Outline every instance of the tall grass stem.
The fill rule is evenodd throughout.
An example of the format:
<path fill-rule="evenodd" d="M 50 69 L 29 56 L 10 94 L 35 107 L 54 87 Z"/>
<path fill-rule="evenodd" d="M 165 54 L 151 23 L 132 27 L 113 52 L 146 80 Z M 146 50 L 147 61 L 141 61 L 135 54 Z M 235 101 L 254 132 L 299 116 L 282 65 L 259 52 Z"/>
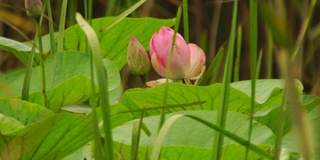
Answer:
<path fill-rule="evenodd" d="M 239 81 L 240 66 L 241 58 L 241 53 L 242 37 L 242 27 L 240 26 L 238 26 L 237 33 L 237 43 L 236 58 L 234 73 L 234 82 Z"/>
<path fill-rule="evenodd" d="M 250 25 L 250 63 L 251 83 L 251 99 L 250 116 L 248 138 L 249 143 L 251 140 L 252 131 L 253 125 L 253 116 L 255 108 L 256 91 L 257 67 L 257 56 L 258 48 L 257 50 L 258 44 L 258 8 L 257 1 L 255 0 L 250 0 Z M 249 153 L 249 148 L 247 145 L 246 150 L 246 156 L 245 154 L 246 159 L 248 159 Z"/>
<path fill-rule="evenodd" d="M 87 38 L 91 48 L 91 52 L 93 56 L 93 60 L 100 90 L 100 99 L 102 114 L 103 123 L 104 123 L 103 127 L 105 135 L 105 141 L 104 146 L 106 158 L 107 160 L 111 160 L 114 158 L 113 155 L 113 143 L 111 122 L 110 115 L 109 93 L 108 88 L 108 81 L 106 80 L 107 74 L 105 67 L 102 60 L 102 54 L 99 41 L 95 32 L 93 29 L 79 13 L 76 14 L 76 19 L 79 24 L 81 28 L 84 32 Z"/>
<path fill-rule="evenodd" d="M 51 7 L 50 0 L 46 0 L 47 10 L 49 20 L 48 23 L 49 28 L 50 42 L 51 54 L 54 55 L 52 54 L 56 53 L 55 39 L 54 35 L 54 31 L 53 20 L 52 11 Z"/>
<path fill-rule="evenodd" d="M 238 1 L 235 1 L 234 4 L 232 20 L 230 36 L 229 41 L 227 59 L 224 72 L 223 83 L 222 93 L 221 100 L 218 111 L 217 122 L 218 126 L 224 129 L 226 124 L 227 114 L 228 108 L 228 104 L 230 89 L 230 85 L 231 81 L 233 64 L 234 54 L 236 29 L 237 17 L 238 5 Z M 215 132 L 215 136 L 214 140 L 213 151 L 212 159 L 216 160 L 220 160 L 222 156 L 224 137 L 220 132 Z"/>
<path fill-rule="evenodd" d="M 42 89 L 43 105 L 46 108 L 50 107 L 48 105 L 48 104 L 46 84 L 46 79 L 45 66 L 45 62 L 44 64 L 45 59 L 43 51 L 42 40 L 41 27 L 40 23 L 37 22 L 36 24 L 37 30 L 38 45 L 39 49 L 40 59 L 41 75 L 42 85 Z"/>
<path fill-rule="evenodd" d="M 58 41 L 58 45 L 57 52 L 59 52 L 63 51 L 64 39 L 64 31 L 66 19 L 66 14 L 67 10 L 68 0 L 63 0 L 61 10 L 59 25 Z"/>
<path fill-rule="evenodd" d="M 183 0 L 182 4 L 183 6 L 182 5 L 183 15 L 183 20 L 184 34 L 184 38 L 187 43 L 189 43 L 189 25 L 188 10 L 188 0 Z"/>
<path fill-rule="evenodd" d="M 166 77 L 166 81 L 164 93 L 163 106 L 167 106 L 168 105 L 167 103 L 169 87 L 169 80 L 171 69 L 171 65 L 172 57 L 174 49 L 174 45 L 176 40 L 177 30 L 178 32 L 181 16 L 181 5 L 178 9 L 176 16 L 176 23 L 174 27 L 174 34 L 172 38 L 172 42 L 170 50 L 170 54 L 167 62 L 167 66 Z M 165 109 L 162 109 L 159 123 L 158 130 L 159 132 L 165 120 Z"/>

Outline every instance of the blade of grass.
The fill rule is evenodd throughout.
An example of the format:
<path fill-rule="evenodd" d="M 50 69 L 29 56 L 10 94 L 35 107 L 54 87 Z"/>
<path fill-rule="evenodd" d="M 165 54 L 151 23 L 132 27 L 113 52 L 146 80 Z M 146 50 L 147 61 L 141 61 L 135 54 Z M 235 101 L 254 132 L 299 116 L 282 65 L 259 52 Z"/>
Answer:
<path fill-rule="evenodd" d="M 105 135 L 105 146 L 104 144 L 106 159 L 108 160 L 112 160 L 113 158 L 113 143 L 112 132 L 110 116 L 110 108 L 108 90 L 108 84 L 105 78 L 107 75 L 105 68 L 102 61 L 102 55 L 100 45 L 96 34 L 94 30 L 93 29 L 79 13 L 76 14 L 76 19 L 79 24 L 81 28 L 84 32 L 87 38 L 90 45 L 93 57 L 93 60 L 95 65 L 95 69 L 98 80 L 98 85 L 100 89 L 100 100 L 102 112 L 102 117 L 104 125 L 103 126 L 104 131 Z"/>
<path fill-rule="evenodd" d="M 108 6 L 106 10 L 105 16 L 112 16 L 113 14 L 115 4 L 116 0 L 109 0 L 108 2 Z"/>
<path fill-rule="evenodd" d="M 140 136 L 142 125 L 143 122 L 142 122 L 144 114 L 144 110 L 142 110 L 140 119 L 133 124 L 132 138 L 131 153 L 131 160 L 137 160 L 138 158 L 138 153 L 140 138 Z"/>
<path fill-rule="evenodd" d="M 290 61 L 289 52 L 285 49 L 281 49 L 279 52 L 280 57 L 282 61 L 280 62 L 279 60 L 279 65 L 281 69 L 282 74 L 284 77 L 286 81 L 286 86 L 285 90 L 287 95 L 287 102 L 290 113 L 292 127 L 293 133 L 295 140 L 298 149 L 302 155 L 303 159 L 313 159 L 314 157 L 312 153 L 312 148 L 313 150 L 312 144 L 311 131 L 306 113 L 303 107 L 302 106 L 299 95 L 298 95 L 293 75 L 292 66 L 293 64 L 291 60 Z"/>
<path fill-rule="evenodd" d="M 68 0 L 63 0 L 61 10 L 59 25 L 58 39 L 58 43 L 57 52 L 59 52 L 63 51 L 64 35 L 64 31 L 66 19 L 66 14 L 67 10 Z"/>
<path fill-rule="evenodd" d="M 117 115 L 119 114 L 128 113 L 141 112 L 143 110 L 147 111 L 150 110 L 168 109 L 182 108 L 187 107 L 191 107 L 195 105 L 202 105 L 202 104 L 206 102 L 204 101 L 199 101 L 201 102 L 196 102 L 183 104 L 171 105 L 161 106 L 149 108 L 147 108 L 132 110 L 124 111 L 111 114 L 111 116 Z"/>
<path fill-rule="evenodd" d="M 268 28 L 267 30 L 267 37 L 268 49 L 267 53 L 268 51 L 268 62 L 267 67 L 268 65 L 267 75 L 267 79 L 270 79 L 274 76 L 272 76 L 273 68 L 273 47 L 274 49 L 273 44 L 273 39 L 271 31 Z"/>
<path fill-rule="evenodd" d="M 202 119 L 195 116 L 182 114 L 178 114 L 170 117 L 163 126 L 160 131 L 155 141 L 152 153 L 152 155 L 151 159 L 154 160 L 158 160 L 160 157 L 161 147 L 165 138 L 166 134 L 167 134 L 171 126 L 179 119 L 184 117 L 189 118 L 190 118 L 199 122 L 224 135 L 238 143 L 244 146 L 248 146 L 250 150 L 251 150 L 267 158 L 271 159 L 272 155 L 269 153 L 263 150 L 257 146 L 242 138 L 218 126 L 214 124 Z"/>
<path fill-rule="evenodd" d="M 255 0 L 250 0 L 250 25 L 250 63 L 251 83 L 251 94 L 250 117 L 249 126 L 248 139 L 249 143 L 251 141 L 251 137 L 253 124 L 253 119 L 252 115 L 254 114 L 255 106 L 256 88 L 257 68 L 257 57 L 258 37 L 258 10 L 257 1 Z M 249 149 L 247 145 L 246 152 L 246 159 L 248 159 Z"/>
<path fill-rule="evenodd" d="M 37 35 L 39 48 L 40 60 L 41 73 L 42 83 L 42 90 L 43 102 L 43 106 L 46 108 L 48 108 L 48 101 L 46 91 L 47 90 L 46 87 L 46 80 L 45 65 L 44 63 L 45 59 L 43 51 L 42 41 L 41 30 L 41 25 L 38 23 L 36 24 L 37 28 Z"/>
<path fill-rule="evenodd" d="M 295 47 L 293 54 L 291 58 L 292 61 L 296 58 L 299 52 L 299 50 L 302 44 L 306 33 L 312 17 L 314 10 L 317 1 L 315 0 L 311 0 L 311 1 L 306 17 L 305 17 L 303 22 L 302 25 L 301 30 L 300 30 L 298 38 L 296 42 Z"/>
<path fill-rule="evenodd" d="M 22 94 L 21 99 L 24 100 L 28 101 L 29 99 L 29 93 L 30 83 L 32 72 L 32 68 L 35 55 L 35 51 L 37 40 L 37 35 L 35 35 L 35 36 L 30 54 L 27 65 L 26 70 L 26 72 L 23 84 Z"/>
<path fill-rule="evenodd" d="M 169 80 L 171 68 L 172 54 L 173 54 L 174 46 L 176 40 L 177 30 L 178 32 L 181 16 L 181 6 L 179 6 L 176 17 L 176 23 L 174 27 L 174 34 L 172 40 L 171 48 L 170 51 L 170 55 L 168 59 L 167 64 L 166 79 L 165 88 L 164 93 L 163 106 L 167 106 L 167 101 L 169 86 Z M 165 120 L 165 109 L 163 109 L 161 113 L 161 114 L 158 128 L 159 132 Z"/>
<path fill-rule="evenodd" d="M 257 67 L 256 72 L 256 79 L 259 79 L 261 69 L 261 65 L 263 52 L 264 51 L 260 50 L 259 55 L 257 62 L 257 66 L 256 69 Z"/>
<path fill-rule="evenodd" d="M 287 108 L 286 104 L 287 98 L 284 96 L 282 99 L 281 109 L 280 112 L 279 116 L 278 127 L 276 133 L 276 138 L 274 150 L 274 156 L 273 160 L 278 160 L 280 158 L 281 150 L 282 141 L 283 133 L 284 124 L 286 115 L 286 106 Z"/>
<path fill-rule="evenodd" d="M 239 81 L 240 64 L 241 57 L 241 53 L 242 37 L 242 27 L 240 26 L 238 27 L 237 36 L 237 49 L 236 53 L 237 53 L 234 72 L 234 82 Z"/>
<path fill-rule="evenodd" d="M 187 0 L 183 0 L 182 2 L 183 14 L 183 20 L 184 34 L 184 38 L 187 43 L 189 43 L 189 26 L 188 11 L 188 4 Z"/>
<path fill-rule="evenodd" d="M 221 47 L 218 52 L 216 56 L 205 73 L 202 78 L 202 80 L 201 78 L 198 84 L 201 86 L 202 86 L 206 85 L 211 76 L 214 75 L 218 74 L 220 64 L 222 63 L 223 57 L 224 49 L 225 48 Z M 214 72 L 215 71 L 217 72 Z"/>
<path fill-rule="evenodd" d="M 49 28 L 50 42 L 51 54 L 54 55 L 52 54 L 56 53 L 55 39 L 54 34 L 53 19 L 51 7 L 50 0 L 46 0 L 47 10 L 49 20 L 48 22 Z"/>
<path fill-rule="evenodd" d="M 228 105 L 230 86 L 232 73 L 234 54 L 235 37 L 236 31 L 237 14 L 238 6 L 238 1 L 235 1 L 234 4 L 232 21 L 230 38 L 229 39 L 228 52 L 227 56 L 227 60 L 225 68 L 223 81 L 222 98 L 218 111 L 217 122 L 218 126 L 224 129 L 225 127 L 227 117 Z M 219 160 L 221 159 L 223 149 L 224 135 L 220 134 L 219 132 L 215 132 L 215 137 L 213 147 L 213 152 L 212 159 Z"/>
<path fill-rule="evenodd" d="M 281 73 L 281 75 L 285 78 L 286 84 L 285 91 L 287 95 L 287 101 L 288 107 L 290 114 L 293 134 L 294 136 L 294 140 L 297 146 L 298 151 L 302 154 L 303 159 L 313 159 L 312 148 L 312 143 L 309 124 L 307 121 L 307 117 L 304 109 L 301 104 L 299 96 L 297 92 L 294 80 L 293 72 L 292 53 L 296 47 L 292 46 L 292 39 L 290 35 L 287 30 L 287 25 L 284 13 L 280 14 L 276 13 L 267 5 L 262 4 L 261 7 L 264 18 L 273 36 L 274 40 L 277 45 L 278 49 L 277 58 Z M 282 5 L 283 1 L 276 1 L 277 6 L 274 7 L 277 8 L 283 7 L 281 11 L 286 11 Z"/>
<path fill-rule="evenodd" d="M 95 86 L 96 88 L 94 81 L 95 83 L 94 68 L 93 57 L 92 53 L 89 48 L 88 40 L 86 38 L 86 48 L 85 46 L 86 54 L 87 52 L 90 56 L 90 67 L 91 87 L 91 92 L 93 96 L 90 105 L 92 106 L 93 124 L 94 125 L 93 129 L 94 135 L 94 145 L 95 143 L 94 154 L 96 159 L 105 159 L 106 156 L 104 155 L 103 150 L 103 146 L 101 140 L 98 118 L 97 114 L 98 100 L 98 96 L 96 95 Z M 88 22 L 91 26 L 92 18 L 92 8 L 93 0 L 85 0 L 84 2 L 85 12 L 85 16 L 88 21 Z"/>
<path fill-rule="evenodd" d="M 216 0 L 216 4 L 214 6 L 212 13 L 211 12 L 212 16 L 209 32 L 210 33 L 209 38 L 209 45 L 210 43 L 208 50 L 208 58 L 206 59 L 213 59 L 214 56 L 216 51 L 217 37 L 218 30 L 220 19 L 221 12 L 222 0 Z"/>
<path fill-rule="evenodd" d="M 132 0 L 126 0 L 126 7 L 129 8 L 131 7 L 133 3 Z M 137 13 L 134 11 L 131 13 L 132 18 L 133 17 L 138 17 Z"/>
<path fill-rule="evenodd" d="M 100 29 L 100 33 L 101 32 L 105 31 L 113 27 L 126 17 L 134 11 L 139 7 L 145 2 L 147 1 L 145 0 L 141 0 L 134 5 L 119 15 L 112 21 L 111 22 L 106 24 L 105 26 Z"/>

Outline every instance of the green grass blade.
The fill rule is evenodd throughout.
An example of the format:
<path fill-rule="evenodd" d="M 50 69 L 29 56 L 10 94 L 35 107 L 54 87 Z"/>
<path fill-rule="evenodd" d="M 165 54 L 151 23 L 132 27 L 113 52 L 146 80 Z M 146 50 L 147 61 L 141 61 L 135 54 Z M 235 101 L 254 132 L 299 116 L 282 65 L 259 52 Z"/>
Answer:
<path fill-rule="evenodd" d="M 167 62 L 167 66 L 166 79 L 165 89 L 164 93 L 163 106 L 167 106 L 167 102 L 169 83 L 169 79 L 171 68 L 172 55 L 174 50 L 174 46 L 176 39 L 176 35 L 179 28 L 180 21 L 181 17 L 181 5 L 178 9 L 176 17 L 176 23 L 174 27 L 174 33 L 172 42 L 170 51 L 170 55 Z M 160 127 L 158 127 L 160 131 L 160 129 L 165 120 L 165 109 L 163 109 L 160 117 L 159 126 Z"/>
<path fill-rule="evenodd" d="M 103 153 L 103 145 L 102 145 L 98 121 L 97 111 L 98 103 L 98 97 L 96 94 L 96 89 L 95 91 L 96 86 L 95 85 L 94 66 L 93 57 L 92 53 L 89 48 L 88 40 L 86 40 L 86 48 L 85 46 L 86 54 L 87 52 L 90 56 L 90 76 L 92 81 L 91 82 L 91 92 L 93 96 L 90 104 L 92 107 L 93 122 L 94 140 L 94 155 L 96 159 L 104 159 L 105 155 Z M 88 21 L 88 22 L 91 26 L 92 12 L 92 5 L 93 1 L 91 0 L 85 0 L 84 3 L 85 13 L 85 17 Z"/>
<path fill-rule="evenodd" d="M 286 101 L 287 101 L 285 96 L 284 96 L 282 101 L 280 113 L 279 115 L 278 126 L 276 133 L 276 138 L 274 150 L 274 160 L 278 160 L 280 158 L 281 150 L 282 141 L 284 125 L 285 120 L 286 116 Z"/>
<path fill-rule="evenodd" d="M 183 15 L 183 20 L 184 34 L 184 38 L 187 43 L 189 43 L 189 25 L 188 10 L 188 0 L 184 0 L 182 1 Z"/>
<path fill-rule="evenodd" d="M 259 79 L 261 67 L 263 53 L 262 50 L 260 50 L 259 55 L 257 62 L 256 73 L 256 79 Z"/>
<path fill-rule="evenodd" d="M 45 63 L 44 65 L 44 63 L 45 59 L 43 50 L 42 41 L 41 27 L 40 23 L 36 23 L 37 29 L 37 35 L 38 43 L 40 58 L 41 75 L 42 83 L 42 88 L 41 88 L 43 99 L 43 106 L 46 108 L 48 108 L 48 103 L 46 82 Z"/>
<path fill-rule="evenodd" d="M 206 85 L 212 75 L 217 75 L 219 70 L 219 67 L 222 62 L 223 59 L 224 49 L 225 48 L 221 47 L 218 52 L 216 56 L 205 73 L 202 78 L 202 80 L 201 78 L 198 84 L 201 86 L 202 86 Z M 215 71 L 217 72 L 214 72 Z"/>
<path fill-rule="evenodd" d="M 49 21 L 48 23 L 49 27 L 50 41 L 51 54 L 57 53 L 56 52 L 56 47 L 55 43 L 54 30 L 52 14 L 51 5 L 49 0 L 46 0 L 47 9 Z"/>
<path fill-rule="evenodd" d="M 237 36 L 237 45 L 236 56 L 237 54 L 236 59 L 234 73 L 234 82 L 239 81 L 240 65 L 241 57 L 241 53 L 242 37 L 242 27 L 240 26 L 238 27 Z"/>
<path fill-rule="evenodd" d="M 115 4 L 116 0 L 109 0 L 108 3 L 108 7 L 107 7 L 105 15 L 108 16 L 112 16 L 113 15 L 114 7 L 115 9 Z"/>
<path fill-rule="evenodd" d="M 317 0 L 313 0 L 309 1 L 311 2 L 308 10 L 307 15 L 304 19 L 298 38 L 296 42 L 295 47 L 293 54 L 291 58 L 292 61 L 296 58 L 299 52 L 299 50 L 302 44 L 304 39 L 309 25 L 313 14 L 314 13 L 314 9 L 316 5 Z"/>
<path fill-rule="evenodd" d="M 226 123 L 228 106 L 229 95 L 230 87 L 232 73 L 234 54 L 235 37 L 236 31 L 237 14 L 238 6 L 238 1 L 235 1 L 234 4 L 232 21 L 230 38 L 229 39 L 228 51 L 227 60 L 225 68 L 223 81 L 222 98 L 221 103 L 219 107 L 217 119 L 217 125 L 223 129 L 224 129 Z M 224 136 L 218 132 L 216 132 L 215 135 L 214 143 L 213 147 L 214 149 L 212 157 L 212 159 L 220 160 L 222 155 L 223 146 Z"/>
<path fill-rule="evenodd" d="M 273 44 L 273 39 L 271 31 L 268 28 L 266 33 L 267 33 L 268 49 L 267 53 L 268 55 L 268 61 L 267 68 L 268 66 L 267 75 L 267 79 L 271 79 L 273 76 L 272 77 L 273 65 L 273 47 L 274 49 Z"/>
<path fill-rule="evenodd" d="M 295 142 L 297 145 L 298 150 L 301 154 L 304 160 L 305 159 L 314 159 L 314 157 L 312 152 L 313 146 L 312 148 L 312 143 L 311 130 L 308 122 L 308 118 L 305 110 L 302 106 L 299 95 L 296 88 L 295 81 L 292 68 L 293 64 L 290 59 L 289 52 L 284 49 L 282 49 L 279 53 L 281 60 L 282 60 L 280 65 L 282 73 L 285 78 L 286 82 L 286 92 L 288 108 L 290 112 L 291 121 L 292 127 L 292 131 L 294 136 Z"/>
<path fill-rule="evenodd" d="M 252 116 L 254 114 L 255 106 L 256 88 L 257 68 L 256 70 L 257 64 L 257 57 L 258 37 L 258 10 L 257 1 L 255 0 L 250 0 L 250 26 L 250 63 L 251 83 L 251 104 L 250 111 Z M 254 117 L 250 116 L 249 127 L 248 141 L 250 142 L 251 140 L 251 136 L 253 124 L 253 118 Z M 247 146 L 246 151 L 246 159 L 248 159 L 249 149 Z"/>
<path fill-rule="evenodd" d="M 96 74 L 98 79 L 98 83 L 100 90 L 100 98 L 102 113 L 103 123 L 104 123 L 103 127 L 105 135 L 105 151 L 106 159 L 111 160 L 113 159 L 113 145 L 112 132 L 110 116 L 110 108 L 108 90 L 108 84 L 105 78 L 107 73 L 103 64 L 103 61 L 102 54 L 99 42 L 96 34 L 94 30 L 93 29 L 79 13 L 76 14 L 76 19 L 86 36 L 90 45 L 92 53 L 95 66 Z"/>
<path fill-rule="evenodd" d="M 138 152 L 139 148 L 140 136 L 141 131 L 143 122 L 142 122 L 144 114 L 144 110 L 142 110 L 141 116 L 139 121 L 136 121 L 133 125 L 132 137 L 131 154 L 131 160 L 137 160 L 138 158 Z"/>
<path fill-rule="evenodd" d="M 99 31 L 102 32 L 109 29 L 113 27 L 126 17 L 134 11 L 139 7 L 145 2 L 147 1 L 145 0 L 141 0 L 134 5 L 122 13 L 114 19 L 114 20 L 107 24 L 103 27 L 101 27 L 103 28 Z"/>
<path fill-rule="evenodd" d="M 172 109 L 179 108 L 193 107 L 195 105 L 201 105 L 206 102 L 204 101 L 198 101 L 200 102 L 187 103 L 183 104 L 171 105 L 161 106 L 149 108 L 140 109 L 125 111 L 119 112 L 115 112 L 117 113 L 110 115 L 112 116 L 125 113 L 129 113 L 140 112 L 143 110 L 147 111 L 152 110 Z M 150 133 L 145 131 L 148 136 L 147 132 L 148 133 Z M 145 126 L 142 126 L 143 130 L 144 129 L 143 127 Z"/>
<path fill-rule="evenodd" d="M 37 40 L 37 35 L 35 35 L 35 36 L 30 54 L 27 65 L 26 70 L 26 72 L 23 84 L 22 94 L 21 99 L 24 100 L 28 101 L 29 99 L 29 92 L 31 76 L 32 72 L 32 68 L 35 55 L 35 51 Z"/>
<path fill-rule="evenodd" d="M 59 24 L 58 43 L 57 52 L 59 52 L 63 51 L 64 35 L 64 31 L 66 19 L 66 14 L 67 10 L 68 0 L 63 0 L 62 6 L 61 8 L 61 12 Z"/>

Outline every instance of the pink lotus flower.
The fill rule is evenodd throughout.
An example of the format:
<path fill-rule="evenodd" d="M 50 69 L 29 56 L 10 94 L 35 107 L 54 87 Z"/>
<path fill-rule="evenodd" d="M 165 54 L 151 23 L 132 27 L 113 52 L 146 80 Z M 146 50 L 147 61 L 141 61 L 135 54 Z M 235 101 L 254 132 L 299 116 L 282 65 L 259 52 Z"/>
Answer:
<path fill-rule="evenodd" d="M 192 43 L 189 43 L 190 53 L 191 51 L 190 66 L 191 64 L 189 71 L 187 75 L 187 78 L 192 78 L 196 77 L 202 73 L 203 67 L 205 63 L 206 58 L 204 52 L 201 48 L 196 45 Z"/>
<path fill-rule="evenodd" d="M 192 78 L 196 76 L 199 72 L 199 68 L 201 68 L 200 72 L 201 71 L 205 61 L 205 56 L 203 51 L 198 47 L 194 44 L 187 44 L 184 39 L 181 35 L 177 33 L 173 51 L 172 55 L 170 73 L 169 78 L 174 80 L 178 79 L 187 78 Z M 154 34 L 151 39 L 149 47 L 150 49 L 151 62 L 153 67 L 158 74 L 163 77 L 166 77 L 166 73 L 168 69 L 167 63 L 170 56 L 170 53 L 174 31 L 170 28 L 166 27 L 162 27 L 159 32 Z"/>

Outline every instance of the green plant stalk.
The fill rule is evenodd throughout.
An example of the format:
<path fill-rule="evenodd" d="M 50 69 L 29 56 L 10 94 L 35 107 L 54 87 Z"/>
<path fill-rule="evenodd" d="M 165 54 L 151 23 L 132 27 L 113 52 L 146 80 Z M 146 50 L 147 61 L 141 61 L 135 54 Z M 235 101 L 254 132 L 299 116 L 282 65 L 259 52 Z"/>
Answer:
<path fill-rule="evenodd" d="M 249 127 L 248 140 L 250 143 L 251 139 L 253 124 L 253 116 L 255 108 L 256 90 L 256 82 L 257 74 L 256 76 L 257 70 L 256 72 L 257 62 L 257 57 L 258 37 L 258 11 L 257 0 L 250 0 L 250 26 L 250 63 L 251 83 L 251 99 L 250 116 Z M 248 159 L 249 149 L 248 145 L 246 148 L 246 159 Z"/>
<path fill-rule="evenodd" d="M 56 54 L 56 48 L 55 44 L 54 31 L 52 13 L 51 7 L 50 0 L 46 0 L 47 9 L 49 21 L 48 20 L 49 30 L 50 40 L 51 52 L 52 56 L 55 52 Z"/>
<path fill-rule="evenodd" d="M 129 8 L 131 7 L 133 3 L 132 4 L 132 0 L 126 0 L 126 7 Z M 137 13 L 136 12 L 132 12 L 131 15 L 133 17 L 138 17 Z"/>
<path fill-rule="evenodd" d="M 227 60 L 224 73 L 223 83 L 222 94 L 221 98 L 222 98 L 218 111 L 217 122 L 218 126 L 222 128 L 223 129 L 225 128 L 227 116 L 230 87 L 232 73 L 234 54 L 235 37 L 236 31 L 237 14 L 238 6 L 238 1 L 235 1 L 234 4 L 232 22 L 231 27 L 231 31 L 229 43 L 228 50 Z M 225 136 L 219 133 L 220 132 L 215 132 L 215 136 L 214 140 L 213 151 L 212 159 L 219 160 L 220 160 L 222 156 L 224 137 Z"/>
<path fill-rule="evenodd" d="M 198 84 L 198 85 L 202 86 L 206 85 L 209 79 L 212 75 L 215 75 L 219 73 L 214 73 L 214 70 L 218 68 L 219 68 L 220 65 L 222 61 L 224 50 L 224 49 L 225 48 L 221 47 L 218 52 L 214 59 L 207 70 L 203 76 L 200 80 Z"/>
<path fill-rule="evenodd" d="M 42 47 L 41 30 L 40 31 L 43 18 L 44 7 L 43 7 L 41 16 L 39 18 L 35 19 L 34 19 L 36 23 L 36 34 L 33 42 L 32 47 L 28 61 L 27 65 L 26 72 L 23 84 L 22 93 L 21 99 L 24 100 L 28 101 L 29 99 L 29 93 L 30 83 L 32 72 L 32 68 L 34 60 L 35 54 L 35 50 L 37 42 L 37 40 L 41 39 L 40 40 L 39 45 L 39 50 L 40 54 L 43 53 Z M 42 89 L 42 94 L 43 92 L 43 87 Z M 40 67 L 43 68 L 45 67 Z M 45 100 L 44 103 L 45 105 Z M 41 44 L 41 48 L 40 46 Z M 42 61 L 41 59 L 40 61 Z M 43 78 L 42 81 L 43 82 Z M 41 84 L 43 85 L 43 83 Z M 41 35 L 38 35 L 39 34 Z M 44 80 L 45 82 L 45 79 Z M 46 94 L 45 95 L 46 97 Z"/>
<path fill-rule="evenodd" d="M 296 87 L 293 75 L 292 66 L 293 65 L 291 59 L 290 61 L 289 52 L 285 49 L 281 49 L 279 52 L 280 59 L 283 61 L 279 62 L 282 74 L 284 77 L 286 81 L 286 86 L 285 91 L 286 89 L 288 108 L 290 112 L 291 121 L 293 133 L 298 150 L 302 155 L 303 159 L 313 159 L 312 149 L 311 130 L 309 125 L 307 116 L 303 107 L 302 106 Z"/>
<path fill-rule="evenodd" d="M 26 69 L 26 72 L 23 85 L 22 94 L 21 99 L 24 100 L 28 101 L 29 99 L 29 93 L 30 83 L 32 72 L 33 63 L 35 55 L 35 50 L 37 41 L 37 37 L 38 37 L 36 34 L 35 36 L 32 47 L 28 61 Z"/>
<path fill-rule="evenodd" d="M 41 28 L 40 23 L 36 23 L 37 31 L 37 35 L 39 48 L 40 60 L 41 73 L 42 79 L 42 90 L 43 102 L 43 106 L 46 108 L 50 107 L 48 105 L 48 101 L 46 91 L 46 78 L 45 69 L 45 65 L 44 63 L 45 59 L 43 51 L 42 40 L 41 32 Z"/>
<path fill-rule="evenodd" d="M 113 158 L 113 143 L 112 132 L 110 114 L 110 108 L 108 90 L 108 81 L 105 79 L 107 75 L 102 59 L 102 54 L 99 42 L 96 34 L 92 27 L 87 23 L 79 13 L 76 14 L 76 19 L 79 24 L 81 28 L 84 32 L 86 36 L 91 47 L 91 52 L 93 56 L 93 60 L 95 65 L 96 73 L 98 79 L 98 83 L 100 90 L 100 98 L 102 113 L 102 117 L 104 125 L 103 126 L 104 131 L 105 135 L 105 146 L 104 144 L 106 159 L 108 160 L 112 160 Z"/>
<path fill-rule="evenodd" d="M 111 22 L 106 24 L 105 26 L 100 29 L 100 32 L 102 32 L 112 28 L 113 27 L 121 21 L 130 14 L 134 11 L 145 2 L 147 1 L 145 0 L 141 0 L 135 4 L 131 7 L 119 15 L 112 21 Z"/>
<path fill-rule="evenodd" d="M 75 9 L 77 6 L 77 1 L 69 1 L 68 8 L 68 25 L 70 26 L 75 24 L 75 14 L 76 10 L 75 12 L 76 9 Z M 85 5 L 84 5 L 85 7 L 87 6 Z M 86 3 L 85 1 L 84 3 Z"/>
<path fill-rule="evenodd" d="M 276 138 L 274 150 L 274 156 L 273 160 L 279 160 L 281 151 L 282 140 L 283 134 L 283 130 L 284 124 L 286 117 L 286 104 L 287 98 L 288 97 L 284 96 L 282 100 L 282 102 L 280 110 L 281 111 L 279 115 L 278 127 L 276 133 Z M 287 95 L 286 93 L 284 94 Z"/>
<path fill-rule="evenodd" d="M 296 58 L 299 52 L 299 50 L 302 44 L 306 33 L 312 17 L 316 3 L 318 1 L 314 0 L 311 0 L 309 10 L 308 8 L 307 16 L 305 17 L 303 22 L 302 25 L 297 41 L 295 45 L 295 48 L 293 54 L 291 58 L 292 61 Z"/>
<path fill-rule="evenodd" d="M 273 64 L 273 47 L 274 49 L 273 44 L 273 39 L 271 31 L 268 29 L 267 28 L 267 33 L 268 49 L 268 63 L 267 78 L 270 79 L 274 76 L 272 76 Z"/>
<path fill-rule="evenodd" d="M 115 7 L 114 8 L 116 0 L 109 0 L 108 2 L 108 6 L 106 11 L 105 16 L 112 16 L 113 15 L 113 11 L 115 10 L 113 10 Z"/>
<path fill-rule="evenodd" d="M 93 122 L 94 128 L 93 126 L 94 136 L 94 155 L 96 159 L 105 159 L 105 155 L 103 153 L 103 147 L 101 141 L 100 131 L 99 128 L 97 112 L 97 108 L 98 104 L 97 105 L 98 98 L 95 88 L 96 86 L 94 82 L 95 82 L 94 69 L 93 57 L 92 53 L 89 48 L 88 41 L 87 39 L 86 42 L 86 48 L 85 46 L 86 54 L 87 52 L 90 56 L 90 68 L 91 86 L 91 90 L 93 102 L 93 104 L 91 104 L 92 108 Z M 92 12 L 92 0 L 85 0 L 84 2 L 85 12 L 85 16 L 91 26 Z"/>
<path fill-rule="evenodd" d="M 176 23 L 174 27 L 174 33 L 170 50 L 170 55 L 167 62 L 167 66 L 166 77 L 166 81 L 164 93 L 163 106 L 167 106 L 167 99 L 169 87 L 169 80 L 171 68 L 172 55 L 173 55 L 174 46 L 176 39 L 176 35 L 179 28 L 180 21 L 181 17 L 181 6 L 179 6 L 176 17 Z M 159 132 L 165 120 L 165 108 L 163 108 L 161 114 L 158 128 Z"/>
<path fill-rule="evenodd" d="M 59 25 L 58 41 L 58 45 L 57 52 L 59 52 L 63 51 L 64 37 L 64 31 L 66 19 L 66 14 L 67 10 L 68 0 L 63 0 L 61 11 Z"/>
<path fill-rule="evenodd" d="M 239 26 L 237 32 L 237 49 L 236 53 L 237 53 L 234 72 L 234 82 L 239 81 L 240 64 L 241 58 L 241 53 L 242 37 L 242 28 L 243 27 Z"/>
<path fill-rule="evenodd" d="M 259 79 L 260 73 L 261 68 L 262 56 L 263 55 L 262 50 L 260 50 L 258 59 L 257 63 L 256 72 L 256 79 Z"/>
<path fill-rule="evenodd" d="M 176 114 L 178 115 L 174 115 L 169 118 L 161 129 L 155 141 L 154 145 L 151 159 L 154 160 L 158 160 L 160 155 L 162 145 L 166 135 L 172 125 L 179 119 L 184 117 L 193 119 L 213 129 L 218 132 L 220 132 L 224 135 L 238 143 L 244 146 L 249 146 L 249 149 L 269 159 L 273 158 L 271 154 L 261 149 L 257 146 L 242 138 L 218 126 L 214 124 L 202 119 L 192 115 L 180 114 Z"/>
<path fill-rule="evenodd" d="M 182 2 L 183 8 L 182 6 L 183 10 L 183 20 L 184 34 L 184 38 L 187 43 L 189 43 L 189 26 L 188 11 L 188 4 L 187 0 L 183 0 Z"/>
<path fill-rule="evenodd" d="M 131 160 L 137 160 L 138 158 L 138 152 L 139 148 L 140 136 L 142 125 L 144 113 L 144 110 L 142 110 L 141 116 L 139 121 L 136 121 L 133 126 L 132 137 L 131 155 Z"/>

